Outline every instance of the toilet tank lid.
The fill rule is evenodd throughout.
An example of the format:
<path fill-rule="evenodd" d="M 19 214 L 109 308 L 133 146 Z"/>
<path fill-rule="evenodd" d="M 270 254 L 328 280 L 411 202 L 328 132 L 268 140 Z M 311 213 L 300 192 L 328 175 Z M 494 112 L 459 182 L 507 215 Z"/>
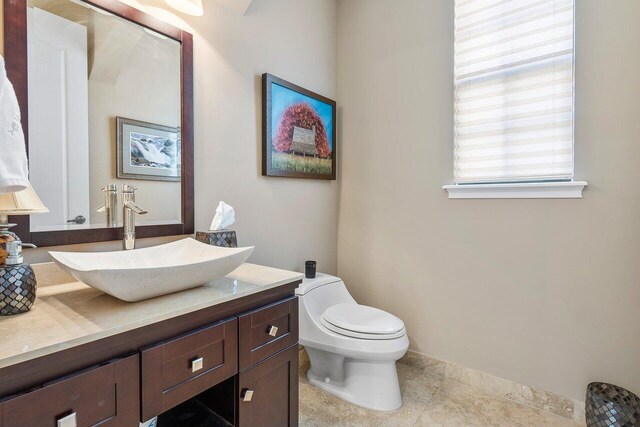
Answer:
<path fill-rule="evenodd" d="M 296 295 L 304 295 L 312 290 L 321 286 L 327 285 L 333 283 L 339 282 L 343 281 L 338 277 L 325 274 L 321 273 L 317 273 L 315 278 L 311 279 L 305 278 L 300 286 L 296 290 Z"/>

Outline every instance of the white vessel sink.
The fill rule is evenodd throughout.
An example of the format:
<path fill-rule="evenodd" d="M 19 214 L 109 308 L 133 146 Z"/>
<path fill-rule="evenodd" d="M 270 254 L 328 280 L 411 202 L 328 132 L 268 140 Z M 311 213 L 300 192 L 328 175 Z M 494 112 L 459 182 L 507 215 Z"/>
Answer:
<path fill-rule="evenodd" d="M 233 248 L 222 248 L 201 243 L 191 238 L 153 247 L 126 251 L 85 253 L 62 252 L 54 251 L 49 252 L 57 264 L 79 281 L 124 301 L 133 302 L 200 286 L 230 273 L 246 261 L 255 247 Z"/>

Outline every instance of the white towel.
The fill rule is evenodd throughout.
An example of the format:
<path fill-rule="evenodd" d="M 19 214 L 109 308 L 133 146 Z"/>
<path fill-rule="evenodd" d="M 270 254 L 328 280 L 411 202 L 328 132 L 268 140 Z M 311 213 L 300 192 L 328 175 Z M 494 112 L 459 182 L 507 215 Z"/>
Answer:
<path fill-rule="evenodd" d="M 4 58 L 0 56 L 0 193 L 18 192 L 27 188 L 28 184 L 28 170 L 24 135 L 21 123 L 20 111 L 18 103 L 13 87 L 6 74 Z"/>

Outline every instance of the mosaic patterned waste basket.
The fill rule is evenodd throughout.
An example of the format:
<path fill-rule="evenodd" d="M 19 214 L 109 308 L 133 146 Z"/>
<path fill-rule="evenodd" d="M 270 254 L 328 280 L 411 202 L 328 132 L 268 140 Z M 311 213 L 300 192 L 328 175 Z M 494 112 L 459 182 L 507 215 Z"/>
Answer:
<path fill-rule="evenodd" d="M 236 248 L 237 246 L 237 239 L 235 231 L 227 230 L 221 230 L 219 231 L 197 232 L 196 235 L 196 240 L 211 245 L 223 247 Z"/>
<path fill-rule="evenodd" d="M 606 383 L 596 382 L 588 384 L 585 404 L 586 406 L 586 427 L 635 427 L 640 426 L 640 398 L 631 392 L 621 387 Z"/>

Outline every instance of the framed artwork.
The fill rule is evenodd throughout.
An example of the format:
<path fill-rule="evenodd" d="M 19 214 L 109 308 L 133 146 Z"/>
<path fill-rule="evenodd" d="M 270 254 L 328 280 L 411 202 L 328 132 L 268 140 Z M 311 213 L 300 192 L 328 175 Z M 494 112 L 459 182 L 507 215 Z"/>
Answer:
<path fill-rule="evenodd" d="M 116 148 L 117 158 L 117 178 L 145 180 L 181 181 L 181 160 L 180 129 L 176 127 L 170 127 L 116 116 L 117 138 Z"/>
<path fill-rule="evenodd" d="M 336 180 L 336 155 L 337 151 L 336 130 L 336 102 L 291 83 L 269 74 L 262 74 L 263 90 L 263 134 L 262 175 L 271 176 Z"/>

